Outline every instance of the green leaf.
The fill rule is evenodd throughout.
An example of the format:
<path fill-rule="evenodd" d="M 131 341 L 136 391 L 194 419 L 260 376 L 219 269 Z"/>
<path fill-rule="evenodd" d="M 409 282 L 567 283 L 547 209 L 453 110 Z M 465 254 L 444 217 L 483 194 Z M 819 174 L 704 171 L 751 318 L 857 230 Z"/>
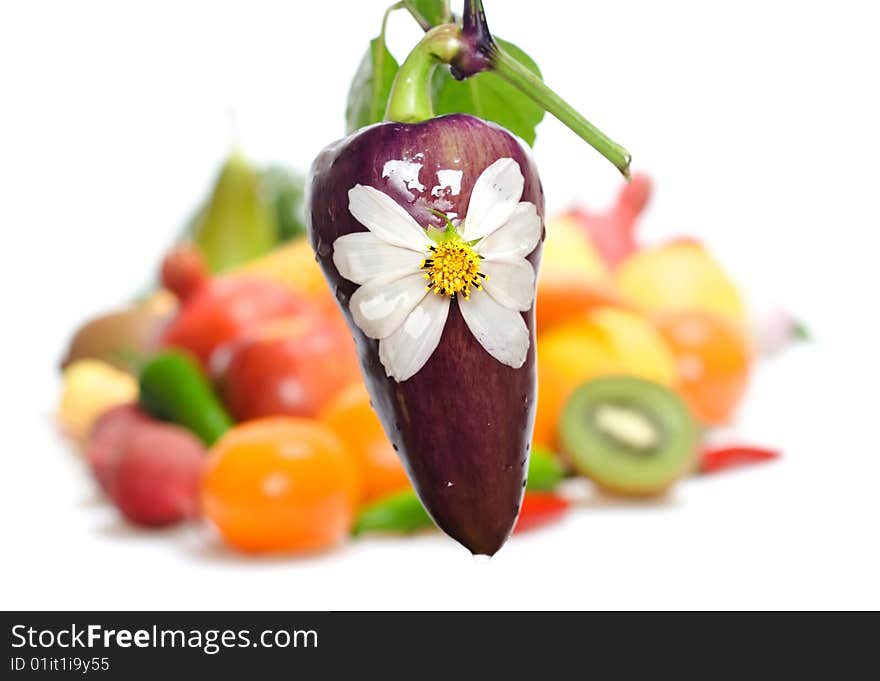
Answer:
<path fill-rule="evenodd" d="M 346 109 L 346 129 L 349 134 L 365 126 L 381 121 L 384 117 L 387 102 L 399 65 L 387 47 L 384 37 L 381 35 L 371 41 L 354 77 L 348 95 Z"/>
<path fill-rule="evenodd" d="M 493 72 L 484 72 L 463 81 L 456 81 L 445 68 L 437 68 L 433 82 L 434 96 L 434 107 L 437 114 L 467 113 L 496 123 L 525 140 L 529 145 L 533 145 L 536 137 L 535 129 L 544 117 L 544 109 Z M 541 73 L 536 63 L 521 49 L 509 42 L 496 39 L 499 45 L 524 66 L 540 77 Z"/>
<path fill-rule="evenodd" d="M 435 26 L 449 22 L 453 19 L 449 6 L 448 0 L 405 0 L 404 4 L 417 21 L 431 26 Z"/>

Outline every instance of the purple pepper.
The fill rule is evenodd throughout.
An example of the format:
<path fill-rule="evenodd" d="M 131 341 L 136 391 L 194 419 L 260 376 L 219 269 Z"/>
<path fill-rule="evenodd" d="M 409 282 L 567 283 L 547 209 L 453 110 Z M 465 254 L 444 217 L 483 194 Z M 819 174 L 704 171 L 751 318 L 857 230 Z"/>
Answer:
<path fill-rule="evenodd" d="M 448 534 L 476 553 L 492 555 L 502 546 L 514 526 L 523 495 L 535 409 L 536 382 L 533 304 L 521 313 L 530 337 L 524 363 L 516 369 L 499 361 L 482 347 L 462 317 L 460 306 L 471 303 L 460 293 L 451 298 L 440 342 L 423 367 L 408 379 L 397 383 L 380 360 L 378 340 L 368 337 L 353 319 L 349 302 L 358 285 L 342 276 L 333 261 L 334 243 L 343 235 L 368 231 L 350 212 L 348 190 L 358 185 L 373 187 L 394 198 L 420 226 L 438 228 L 445 226 L 433 211 L 466 217 L 474 183 L 484 170 L 500 159 L 509 158 L 517 163 L 525 180 L 520 201 L 533 204 L 543 226 L 544 200 L 538 173 L 524 144 L 499 126 L 459 113 L 413 124 L 385 123 L 369 127 L 326 149 L 313 164 L 310 194 L 311 241 L 322 268 L 355 337 L 362 367 L 373 404 L 419 495 L 435 522 Z M 526 257 L 537 271 L 540 243 Z M 488 291 L 471 289 L 469 297 L 488 296 Z M 445 295 L 431 290 L 428 295 Z"/>
<path fill-rule="evenodd" d="M 602 134 L 493 42 L 480 1 L 466 2 L 462 26 L 450 23 L 431 29 L 400 68 L 390 97 L 385 122 L 368 127 L 326 148 L 313 163 L 308 194 L 309 235 L 319 262 L 353 333 L 371 401 L 426 510 L 443 530 L 474 553 L 492 555 L 505 543 L 517 519 L 525 487 L 536 400 L 534 313 L 535 284 L 543 237 L 544 197 L 537 171 L 524 143 L 499 126 L 462 113 L 434 118 L 430 92 L 431 72 L 438 63 L 448 63 L 454 76 L 462 79 L 491 68 L 570 126 L 627 174 L 630 155 Z"/>

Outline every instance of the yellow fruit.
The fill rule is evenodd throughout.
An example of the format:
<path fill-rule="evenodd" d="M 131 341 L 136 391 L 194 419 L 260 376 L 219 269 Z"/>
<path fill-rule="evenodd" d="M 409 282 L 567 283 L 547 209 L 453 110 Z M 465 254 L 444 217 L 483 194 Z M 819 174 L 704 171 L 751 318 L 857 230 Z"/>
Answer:
<path fill-rule="evenodd" d="M 691 242 L 676 242 L 657 247 L 642 250 L 629 257 L 615 271 L 615 280 L 618 288 L 623 296 L 641 309 L 651 313 L 680 309 L 700 309 L 720 314 L 741 323 L 745 321 L 745 308 L 737 288 L 713 258 L 700 244 Z"/>
<path fill-rule="evenodd" d="M 605 336 L 609 345 L 613 348 L 615 367 L 627 373 L 670 386 L 674 382 L 677 375 L 675 358 L 662 336 L 650 322 L 636 313 L 609 307 L 596 309 L 589 316 L 589 321 L 599 329 Z"/>
<path fill-rule="evenodd" d="M 315 259 L 314 253 L 307 239 L 299 239 L 288 243 L 257 259 L 250 262 L 236 270 L 237 273 L 250 274 L 266 278 L 287 286 L 295 293 L 312 297 L 329 296 L 329 290 L 322 273 Z"/>
<path fill-rule="evenodd" d="M 599 307 L 577 318 L 554 327 L 539 337 L 537 346 L 539 386 L 534 442 L 550 447 L 556 445 L 559 418 L 566 401 L 575 388 L 587 380 L 605 375 L 633 375 L 671 386 L 676 379 L 676 365 L 672 354 L 655 328 L 643 317 L 628 311 L 605 307 Z"/>
<path fill-rule="evenodd" d="M 88 358 L 74 361 L 63 371 L 63 386 L 58 411 L 58 418 L 61 425 L 72 437 L 82 440 L 87 436 L 94 422 L 100 415 L 111 407 L 135 401 L 138 395 L 138 385 L 134 377 L 102 361 Z"/>
<path fill-rule="evenodd" d="M 574 218 L 568 215 L 563 215 L 546 220 L 546 234 L 541 264 L 540 279 L 573 279 L 581 281 L 593 281 L 605 279 L 609 273 L 601 257 Z"/>

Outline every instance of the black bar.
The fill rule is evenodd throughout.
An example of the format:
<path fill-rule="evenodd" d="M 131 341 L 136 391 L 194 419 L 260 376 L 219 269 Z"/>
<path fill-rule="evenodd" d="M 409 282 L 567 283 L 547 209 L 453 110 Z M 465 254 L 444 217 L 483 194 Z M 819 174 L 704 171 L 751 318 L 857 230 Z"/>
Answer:
<path fill-rule="evenodd" d="M 555 679 L 551 677 L 630 678 L 637 672 L 655 677 L 695 668 L 707 679 L 721 673 L 767 671 L 771 662 L 781 663 L 786 675 L 806 661 L 819 666 L 822 657 L 833 657 L 835 678 L 874 648 L 875 625 L 851 629 L 811 623 L 809 629 L 789 615 L 704 614 L 584 613 L 506 612 L 502 613 L 238 612 L 2 612 L 7 655 L 0 663 L 0 678 L 198 679 L 239 675 L 243 679 L 348 679 L 353 672 L 365 678 L 436 678 L 438 674 L 455 680 L 474 678 L 479 671 L 494 679 L 503 669 L 516 672 L 515 678 Z"/>

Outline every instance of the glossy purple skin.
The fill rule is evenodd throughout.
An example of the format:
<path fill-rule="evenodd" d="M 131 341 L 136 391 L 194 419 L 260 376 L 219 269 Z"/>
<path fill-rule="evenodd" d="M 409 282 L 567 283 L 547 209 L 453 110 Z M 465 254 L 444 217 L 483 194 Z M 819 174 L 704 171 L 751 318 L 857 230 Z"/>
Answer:
<path fill-rule="evenodd" d="M 544 211 L 543 190 L 526 145 L 502 128 L 467 115 L 450 115 L 415 124 L 383 123 L 362 130 L 324 150 L 312 166 L 309 196 L 310 238 L 320 264 L 355 337 L 365 380 L 374 406 L 421 499 L 438 526 L 476 554 L 492 555 L 506 542 L 518 515 L 525 486 L 536 401 L 534 307 L 523 314 L 532 336 L 525 364 L 517 370 L 502 364 L 485 351 L 468 329 L 453 298 L 440 344 L 423 368 L 401 384 L 388 377 L 378 357 L 378 341 L 366 337 L 352 321 L 348 302 L 357 285 L 341 277 L 332 261 L 333 243 L 340 235 L 367 230 L 348 212 L 348 190 L 357 184 L 370 185 L 394 197 L 422 225 L 441 226 L 429 209 L 465 216 L 474 181 L 487 166 L 505 156 L 518 161 L 526 182 L 521 200 L 534 203 L 543 222 Z M 541 244 L 528 257 L 538 271 Z M 437 171 L 460 171 L 460 189 L 454 185 L 457 173 Z M 476 290 L 470 295 L 489 295 Z"/>

